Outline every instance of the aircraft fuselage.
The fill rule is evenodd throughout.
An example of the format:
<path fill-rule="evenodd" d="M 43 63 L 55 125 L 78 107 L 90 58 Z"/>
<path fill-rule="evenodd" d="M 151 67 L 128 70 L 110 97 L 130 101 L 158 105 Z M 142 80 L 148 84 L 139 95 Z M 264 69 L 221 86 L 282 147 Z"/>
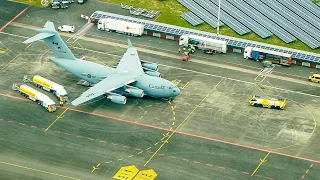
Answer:
<path fill-rule="evenodd" d="M 88 61 L 79 59 L 75 60 L 71 60 L 52 57 L 49 57 L 49 61 L 50 60 L 63 69 L 73 74 L 78 77 L 87 81 L 93 84 L 96 84 L 105 78 L 109 75 L 118 73 L 116 69 Z M 145 74 L 141 74 L 136 81 L 130 85 L 140 89 L 144 91 L 144 94 L 152 97 L 169 99 L 174 97 L 180 94 L 180 91 L 178 87 L 169 81 L 159 77 L 152 76 Z"/>

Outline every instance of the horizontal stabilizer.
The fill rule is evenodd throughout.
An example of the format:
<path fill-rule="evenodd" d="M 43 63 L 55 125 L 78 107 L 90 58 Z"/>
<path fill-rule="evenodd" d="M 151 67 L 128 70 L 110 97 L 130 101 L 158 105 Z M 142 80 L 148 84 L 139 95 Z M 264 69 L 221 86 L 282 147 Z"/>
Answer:
<path fill-rule="evenodd" d="M 129 38 L 128 40 L 128 48 L 132 48 L 133 46 Z"/>
<path fill-rule="evenodd" d="M 56 34 L 50 33 L 42 32 L 44 33 L 40 33 L 30 38 L 23 42 L 23 43 L 27 44 L 40 40 L 50 37 L 54 36 Z"/>

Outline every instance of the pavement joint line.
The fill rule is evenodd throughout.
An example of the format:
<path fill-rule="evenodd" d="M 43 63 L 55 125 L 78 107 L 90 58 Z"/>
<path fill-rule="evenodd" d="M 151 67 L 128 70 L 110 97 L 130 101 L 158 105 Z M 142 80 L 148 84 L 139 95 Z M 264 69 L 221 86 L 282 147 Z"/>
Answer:
<path fill-rule="evenodd" d="M 164 145 L 168 143 L 170 139 L 177 131 L 180 127 L 182 127 L 183 123 L 184 125 L 185 123 L 193 113 L 204 101 L 205 100 L 209 97 L 210 94 L 207 94 L 197 105 L 187 116 L 178 126 L 169 136 L 170 137 L 166 138 L 166 141 L 161 144 L 161 145 L 155 152 L 147 161 L 144 165 L 145 167 L 153 158 L 160 150 Z M 222 78 L 219 82 L 219 83 L 214 86 L 213 90 L 215 90 L 218 85 L 224 80 L 226 79 L 224 78 Z"/>
<path fill-rule="evenodd" d="M 260 158 L 260 163 L 259 164 L 256 168 L 251 175 L 251 176 L 255 176 L 254 175 L 258 170 L 262 164 L 266 162 L 268 160 L 266 160 L 269 155 L 271 152 L 270 150 L 268 153 L 264 158 L 264 159 L 261 160 Z"/>
<path fill-rule="evenodd" d="M 62 116 L 68 109 L 67 107 L 53 122 L 47 127 L 45 131 L 47 131 L 58 119 L 62 118 Z"/>
<path fill-rule="evenodd" d="M 176 133 L 196 138 L 205 139 L 203 140 L 213 141 L 225 144 L 227 144 L 243 148 L 255 150 L 263 152 L 269 152 L 270 150 L 263 149 L 250 146 L 236 143 L 222 140 L 214 138 L 207 137 L 189 133 L 184 132 L 180 131 L 176 131 Z M 135 122 L 123 119 L 105 115 L 85 111 L 71 108 L 68 109 L 74 112 L 78 112 L 82 113 L 99 117 L 102 117 L 111 120 L 113 120 L 128 123 L 137 125 L 165 131 L 169 131 L 167 130 L 169 129 L 164 128 L 141 123 L 137 122 Z M 274 151 L 270 153 L 296 159 L 312 162 L 320 164 L 319 160 L 310 159 L 283 153 Z M 30 102 L 34 102 L 32 101 L 27 99 L 14 96 L 7 94 L 0 93 L 0 96 L 2 96 L 22 101 Z M 59 107 L 57 108 L 65 109 L 65 107 Z M 135 149 L 135 150 L 139 151 L 141 149 Z M 172 132 L 172 130 L 168 130 L 171 132 Z"/>
<path fill-rule="evenodd" d="M 184 70 L 184 71 L 195 72 L 195 73 L 207 75 L 215 77 L 219 77 L 223 78 L 223 76 L 216 75 L 202 72 L 195 71 L 187 69 L 176 67 L 171 66 L 167 65 L 159 64 L 158 65 L 167 67 L 171 67 L 172 68 Z M 320 96 L 309 94 L 301 92 L 290 90 L 285 89 L 281 88 L 274 88 L 276 89 L 289 92 L 305 95 L 313 97 L 317 97 L 319 98 Z M 98 53 L 105 54 L 118 57 L 122 57 L 121 56 L 98 51 L 87 49 L 85 49 L 85 50 Z M 253 84 L 256 82 L 251 82 L 239 80 L 237 79 L 230 78 L 224 77 L 227 78 L 229 80 L 231 80 L 246 83 Z M 30 37 L 22 36 L 18 35 L 4 32 L 0 32 L 1 33 L 5 34 L 19 37 L 24 38 L 28 38 Z M 17 24 L 13 26 L 18 26 L 18 27 L 22 26 L 21 23 L 17 23 L 15 22 L 12 24 Z M 288 75 L 293 76 L 295 75 L 283 73 L 279 72 L 276 72 L 278 73 Z M 82 48 L 76 47 L 72 47 L 76 49 L 80 49 Z M 34 29 L 38 29 L 40 27 L 34 27 Z M 272 88 L 273 87 L 267 86 L 264 87 Z M 120 45 L 117 46 L 121 47 Z M 197 89 L 196 86 L 195 89 Z M 278 75 L 273 75 L 276 76 Z M 64 34 L 63 36 L 65 36 Z M 302 78 L 301 76 L 300 78 Z M 21 25 L 18 25 L 19 24 Z"/>
<path fill-rule="evenodd" d="M 46 171 L 33 168 L 27 167 L 28 166 L 23 166 L 11 163 L 0 161 L 0 165 L 1 164 L 12 166 L 19 168 L 25 169 L 29 170 L 43 173 L 56 176 L 65 178 L 70 179 L 76 180 L 80 180 L 82 179 L 72 177 L 70 176 L 63 175 L 51 172 Z"/>

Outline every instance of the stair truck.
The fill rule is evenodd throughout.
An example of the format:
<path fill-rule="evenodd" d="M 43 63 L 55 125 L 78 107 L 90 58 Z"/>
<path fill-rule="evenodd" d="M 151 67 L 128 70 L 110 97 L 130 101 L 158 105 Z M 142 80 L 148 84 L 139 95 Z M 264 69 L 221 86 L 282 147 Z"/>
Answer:
<path fill-rule="evenodd" d="M 286 100 L 279 98 L 281 99 L 270 98 L 266 98 L 256 95 L 253 96 L 253 97 L 248 100 L 249 104 L 256 107 L 261 107 L 279 109 L 283 110 L 285 108 L 286 104 Z"/>
<path fill-rule="evenodd" d="M 227 42 L 225 41 L 213 39 L 195 35 L 181 35 L 179 39 L 179 46 L 181 46 L 188 47 L 193 46 L 197 49 L 204 50 L 204 53 L 209 54 L 214 54 L 215 52 L 220 53 L 226 53 L 227 49 Z"/>
<path fill-rule="evenodd" d="M 59 100 L 59 101 L 63 100 L 62 101 L 66 102 L 68 98 L 67 93 L 63 86 L 51 81 L 47 79 L 37 75 L 32 78 L 31 80 L 25 75 L 23 79 L 23 82 L 30 82 L 34 84 L 35 86 L 43 89 L 49 92 L 54 94 Z"/>
<path fill-rule="evenodd" d="M 129 35 L 136 36 L 140 36 L 143 34 L 144 30 L 144 25 L 130 22 L 124 21 L 108 18 L 103 18 L 99 20 L 97 24 L 97 29 L 99 30 L 112 31 Z"/>
<path fill-rule="evenodd" d="M 290 66 L 292 62 L 292 56 L 291 54 L 274 51 L 260 48 L 252 47 L 246 47 L 244 51 L 244 58 L 247 59 L 252 59 L 258 61 L 268 60 L 269 61 L 275 64 L 278 64 L 286 66 Z"/>
<path fill-rule="evenodd" d="M 44 108 L 49 112 L 53 112 L 56 111 L 56 106 L 53 100 L 52 100 L 47 96 L 36 90 L 24 84 L 19 87 L 17 84 L 13 84 L 13 90 L 15 90 L 19 91 L 22 95 L 31 100 L 36 102 Z"/>

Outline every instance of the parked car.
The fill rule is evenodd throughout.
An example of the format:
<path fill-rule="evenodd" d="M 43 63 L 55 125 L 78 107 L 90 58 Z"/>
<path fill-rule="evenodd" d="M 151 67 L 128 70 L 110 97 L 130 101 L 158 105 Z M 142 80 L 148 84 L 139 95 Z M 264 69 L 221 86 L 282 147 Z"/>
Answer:
<path fill-rule="evenodd" d="M 63 26 L 59 26 L 58 29 L 60 31 L 65 32 L 69 32 L 73 33 L 75 28 L 73 27 L 75 26 L 67 25 L 61 25 Z"/>

